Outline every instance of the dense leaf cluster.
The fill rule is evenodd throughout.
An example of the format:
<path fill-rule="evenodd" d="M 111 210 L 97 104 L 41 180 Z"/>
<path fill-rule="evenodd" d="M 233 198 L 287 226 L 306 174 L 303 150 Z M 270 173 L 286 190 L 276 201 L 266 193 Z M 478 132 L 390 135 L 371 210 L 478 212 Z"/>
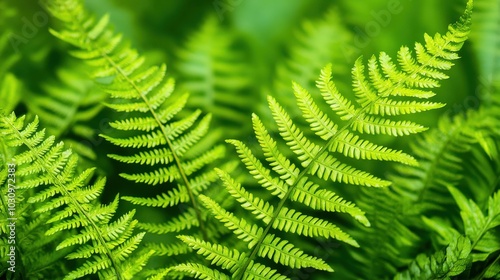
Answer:
<path fill-rule="evenodd" d="M 215 11 L 200 23 L 194 33 L 185 43 L 172 45 L 168 37 L 153 28 L 132 46 L 126 38 L 131 29 L 114 30 L 114 13 L 101 15 L 100 5 L 80 0 L 44 0 L 35 12 L 11 1 L 1 2 L 0 65 L 0 119 L 1 245 L 2 275 L 12 279 L 332 279 L 435 279 L 500 279 L 500 68 L 500 40 L 497 36 L 500 20 L 494 13 L 500 6 L 497 0 L 468 0 L 460 17 L 443 32 L 425 36 L 410 49 L 407 42 L 393 52 L 369 53 L 351 61 L 350 54 L 362 51 L 351 43 L 359 41 L 360 34 L 349 29 L 357 24 L 337 10 L 366 10 L 356 2 L 332 4 L 324 15 L 306 19 L 287 42 L 284 54 L 262 56 L 276 65 L 275 70 L 255 55 L 260 43 L 238 33 L 245 16 L 238 13 L 238 8 L 251 10 L 253 4 L 234 1 L 214 1 Z M 458 112 L 440 110 L 457 90 L 444 80 L 458 81 L 456 69 L 465 61 L 475 61 L 483 85 L 468 95 L 478 106 Z M 126 13 L 132 4 L 125 0 L 117 6 L 126 22 L 134 22 L 134 16 L 150 23 L 167 17 L 150 7 L 134 2 L 134 13 Z M 44 33 L 36 37 L 14 34 L 18 13 L 34 12 L 32 23 L 24 17 L 22 30 Z M 392 2 L 390 10 L 371 11 L 378 27 L 387 25 L 396 10 Z M 184 4 L 159 4 L 158 11 L 182 10 Z M 159 52 L 143 46 L 156 41 L 169 50 Z M 223 22 L 229 10 L 234 12 L 230 22 Z M 174 69 L 167 71 L 165 60 Z"/>

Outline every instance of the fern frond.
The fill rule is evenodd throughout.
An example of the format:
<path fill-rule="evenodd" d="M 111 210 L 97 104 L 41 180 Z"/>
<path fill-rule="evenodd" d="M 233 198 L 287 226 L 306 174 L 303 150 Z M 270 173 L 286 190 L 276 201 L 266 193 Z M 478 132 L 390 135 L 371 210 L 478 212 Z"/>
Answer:
<path fill-rule="evenodd" d="M 54 137 L 45 138 L 45 130 L 38 131 L 38 117 L 31 123 L 25 124 L 25 117 L 17 118 L 13 112 L 10 116 L 2 116 L 0 130 L 5 139 L 8 146 L 13 147 L 21 146 L 25 151 L 14 157 L 17 167 L 19 177 L 33 178 L 42 177 L 46 179 L 25 186 L 23 181 L 18 184 L 20 188 L 34 190 L 35 194 L 28 199 L 28 203 L 38 203 L 42 206 L 34 212 L 51 213 L 52 217 L 45 221 L 49 226 L 45 234 L 52 235 L 61 232 L 72 231 L 73 235 L 61 241 L 55 250 L 59 250 L 74 245 L 80 246 L 77 251 L 66 256 L 70 259 L 80 258 L 84 260 L 80 267 L 68 274 L 65 279 L 76 279 L 90 274 L 103 273 L 114 279 L 126 279 L 122 273 L 122 267 L 128 266 L 127 259 L 133 252 L 142 239 L 144 233 L 131 236 L 137 222 L 133 219 L 133 212 L 124 215 L 113 222 L 110 220 L 114 217 L 118 204 L 118 197 L 109 205 L 96 204 L 95 200 L 103 190 L 105 179 L 98 179 L 93 185 L 85 187 L 91 179 L 93 173 L 93 169 L 87 169 L 77 176 L 75 172 L 77 165 L 77 156 L 73 154 L 71 150 L 64 150 L 62 142 L 54 145 Z"/>
<path fill-rule="evenodd" d="M 0 190 L 3 194 L 0 198 L 0 231 L 1 235 L 0 242 L 0 253 L 1 257 L 0 274 L 6 278 L 23 277 L 37 279 L 44 279 L 65 268 L 61 261 L 68 252 L 64 250 L 54 251 L 58 241 L 67 237 L 68 233 L 59 233 L 49 237 L 44 234 L 48 228 L 47 221 L 51 215 L 35 212 L 40 204 L 32 204 L 27 202 L 27 198 L 32 196 L 32 191 L 16 187 L 25 179 L 17 173 L 17 165 L 14 159 L 19 150 L 7 145 L 6 140 L 3 136 L 0 145 Z M 14 253 L 15 263 L 10 262 Z"/>
<path fill-rule="evenodd" d="M 253 115 L 253 125 L 258 141 L 268 165 L 264 165 L 241 141 L 231 140 L 226 141 L 234 145 L 241 160 L 258 183 L 276 197 L 268 201 L 250 193 L 225 172 L 217 172 L 228 191 L 244 209 L 252 213 L 254 220 L 263 222 L 265 227 L 230 212 L 202 194 L 200 198 L 206 208 L 240 240 L 247 245 L 248 251 L 244 260 L 235 264 L 238 268 L 232 277 L 236 279 L 245 279 L 245 273 L 251 269 L 257 258 L 267 259 L 290 268 L 310 267 L 327 271 L 333 271 L 323 260 L 309 255 L 285 239 L 278 237 L 274 232 L 288 232 L 316 237 L 333 237 L 355 246 L 359 245 L 348 234 L 337 230 L 337 226 L 328 221 L 304 214 L 287 205 L 295 201 L 332 211 L 346 212 L 365 225 L 369 225 L 368 220 L 359 208 L 322 186 L 330 183 L 371 187 L 387 187 L 391 183 L 344 162 L 344 157 L 398 162 L 415 166 L 417 161 L 407 154 L 377 145 L 363 139 L 362 134 L 386 134 L 392 136 L 400 136 L 423 132 L 426 128 L 410 120 L 395 118 L 442 107 L 440 103 L 424 102 L 412 99 L 429 98 L 435 94 L 428 90 L 439 85 L 439 80 L 446 78 L 442 70 L 451 67 L 451 61 L 458 58 L 457 52 L 465 41 L 470 28 L 472 1 L 468 2 L 466 11 L 456 24 L 450 25 L 446 35 L 425 36 L 426 46 L 416 43 L 416 56 L 403 47 L 399 51 L 399 65 L 394 64 L 385 53 L 381 53 L 378 59 L 374 57 L 368 61 L 368 68 L 366 72 L 361 58 L 355 62 L 352 73 L 355 102 L 341 93 L 332 81 L 332 65 L 324 67 L 316 84 L 324 100 L 333 112 L 322 108 L 305 88 L 294 84 L 295 95 L 305 121 L 309 123 L 313 133 L 307 133 L 273 97 L 268 97 L 269 107 L 279 135 L 285 144 L 281 145 L 264 126 L 259 117 Z M 233 266 L 220 265 L 223 269 L 233 273 Z M 195 251 L 198 245 L 185 240 Z M 197 251 L 209 260 L 213 256 Z M 231 257 L 229 252 L 219 251 L 226 257 Z M 325 196 L 334 200 L 324 202 Z M 325 226 L 331 230 L 326 235 Z M 280 147 L 289 147 L 285 151 Z"/>
<path fill-rule="evenodd" d="M 70 53 L 90 65 L 94 79 L 100 83 L 102 90 L 113 99 L 105 105 L 119 113 L 117 118 L 110 123 L 112 129 L 100 136 L 115 145 L 131 149 L 126 155 L 112 154 L 111 158 L 126 163 L 135 168 L 141 167 L 139 172 L 124 172 L 119 176 L 136 183 L 157 186 L 162 185 L 161 193 L 155 197 L 122 197 L 131 203 L 152 207 L 177 207 L 169 214 L 170 220 L 163 224 L 141 223 L 140 227 L 148 232 L 157 234 L 178 233 L 196 227 L 204 240 L 218 234 L 207 230 L 207 217 L 198 204 L 197 195 L 205 191 L 216 179 L 216 175 L 209 167 L 224 156 L 225 148 L 219 144 L 215 144 L 209 130 L 212 114 L 202 115 L 200 110 L 185 114 L 188 94 L 180 95 L 174 92 L 176 82 L 166 74 L 166 65 L 148 66 L 146 59 L 133 49 L 108 27 L 109 19 L 108 15 L 97 20 L 87 12 L 79 0 L 57 0 L 47 6 L 50 12 L 64 24 L 61 31 L 51 31 L 55 36 L 77 48 Z M 166 250 L 155 253 L 159 255 L 186 252 L 184 248 L 180 250 Z M 186 212 L 180 210 L 179 206 L 187 206 Z M 163 259 L 165 263 L 175 261 Z"/>
<path fill-rule="evenodd" d="M 451 120 L 447 117 L 442 118 L 438 124 L 438 129 L 426 134 L 415 142 L 412 146 L 412 150 L 418 157 L 421 166 L 413 167 L 397 166 L 395 174 L 390 177 L 395 186 L 394 190 L 399 196 L 411 198 L 411 209 L 405 210 L 408 214 L 412 212 L 419 213 L 430 210 L 437 205 L 433 201 L 440 200 L 442 207 L 445 207 L 445 201 L 451 202 L 443 192 L 446 192 L 446 186 L 457 182 L 460 180 L 463 168 L 462 160 L 459 155 L 470 150 L 472 145 L 478 141 L 476 136 L 479 131 L 484 131 L 494 119 L 488 112 L 484 111 L 477 112 L 469 111 L 466 116 L 457 115 Z M 419 208 L 414 206 L 419 204 Z"/>

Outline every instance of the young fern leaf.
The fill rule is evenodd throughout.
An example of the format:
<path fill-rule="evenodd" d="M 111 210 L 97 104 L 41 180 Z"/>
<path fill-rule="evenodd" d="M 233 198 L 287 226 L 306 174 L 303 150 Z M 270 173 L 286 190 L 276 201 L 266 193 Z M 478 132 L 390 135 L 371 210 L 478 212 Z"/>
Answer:
<path fill-rule="evenodd" d="M 428 89 L 439 85 L 439 80 L 446 78 L 442 71 L 450 68 L 469 32 L 473 1 L 469 1 L 465 13 L 456 24 L 450 25 L 446 35 L 425 36 L 426 44 L 415 44 L 416 59 L 407 47 L 402 47 L 398 53 L 399 66 L 392 62 L 387 54 L 381 53 L 378 59 L 373 56 L 368 62 L 368 77 L 361 58 L 357 60 L 353 68 L 353 86 L 357 104 L 353 103 L 340 93 L 331 79 L 332 74 L 331 65 L 326 66 L 321 73 L 317 86 L 325 101 L 341 120 L 342 124 L 335 123 L 327 112 L 321 110 L 307 90 L 294 82 L 293 86 L 298 104 L 303 116 L 317 137 L 307 137 L 284 108 L 272 97 L 268 97 L 269 108 L 278 127 L 279 134 L 296 158 L 286 157 L 279 144 L 271 135 L 257 116 L 253 115 L 253 125 L 259 144 L 270 167 L 266 167 L 241 141 L 227 140 L 234 146 L 249 172 L 261 186 L 278 198 L 279 203 L 272 205 L 245 190 L 226 173 L 218 171 L 220 177 L 228 191 L 243 207 L 254 215 L 255 220 L 251 221 L 235 216 L 207 197 L 201 195 L 200 199 L 208 210 L 243 242 L 247 245 L 248 253 L 223 250 L 217 244 L 205 244 L 201 250 L 198 242 L 186 241 L 185 237 L 179 237 L 210 261 L 214 253 L 232 259 L 236 255 L 245 257 L 231 266 L 215 262 L 234 279 L 247 279 L 257 259 L 268 259 L 289 268 L 311 268 L 328 271 L 334 270 L 322 260 L 309 255 L 273 232 L 285 232 L 317 237 L 332 237 L 355 246 L 358 244 L 348 235 L 327 221 L 295 211 L 296 203 L 327 212 L 345 212 L 366 226 L 370 226 L 363 211 L 351 203 L 345 201 L 333 192 L 321 187 L 317 181 L 372 187 L 386 187 L 391 183 L 344 163 L 341 156 L 357 159 L 388 161 L 396 161 L 409 165 L 417 165 L 414 158 L 399 151 L 395 151 L 369 142 L 362 138 L 361 134 L 386 134 L 392 136 L 402 136 L 425 131 L 424 127 L 409 120 L 393 120 L 391 116 L 412 114 L 441 107 L 442 104 L 418 101 L 435 95 Z M 199 266 L 191 271 L 194 276 L 199 274 Z M 178 266 L 173 268 L 186 270 L 186 266 Z M 294 208 L 286 208 L 289 203 Z"/>
<path fill-rule="evenodd" d="M 116 220 L 112 221 L 118 205 L 118 197 L 108 205 L 102 205 L 94 202 L 102 193 L 105 183 L 105 178 L 97 179 L 93 185 L 86 186 L 93 175 L 94 169 L 87 169 L 79 175 L 75 174 L 78 158 L 71 150 L 64 150 L 64 142 L 54 143 L 55 136 L 45 137 L 45 130 L 38 130 L 38 117 L 33 122 L 25 124 L 25 117 L 17 118 L 13 112 L 10 116 L 1 116 L 0 130 L 9 147 L 23 147 L 24 152 L 16 154 L 14 160 L 17 166 L 16 175 L 25 179 L 16 186 L 20 189 L 34 189 L 34 194 L 28 198 L 28 203 L 38 203 L 35 213 L 50 214 L 50 218 L 45 221 L 49 226 L 45 234 L 50 236 L 61 232 L 72 231 L 71 235 L 66 236 L 57 246 L 56 251 L 72 246 L 77 246 L 77 250 L 65 257 L 69 259 L 81 259 L 83 263 L 66 275 L 65 279 L 77 279 L 93 274 L 97 274 L 104 279 L 131 279 L 142 267 L 152 252 L 148 252 L 138 255 L 132 255 L 144 236 L 144 233 L 133 234 L 137 221 L 133 219 L 134 211 L 125 214 Z"/>
<path fill-rule="evenodd" d="M 207 189 L 209 185 L 217 179 L 215 172 L 205 167 L 224 156 L 225 148 L 221 145 L 210 147 L 197 145 L 207 134 L 211 118 L 210 114 L 204 116 L 197 110 L 185 116 L 179 117 L 179 112 L 183 110 L 188 98 L 188 94 L 172 97 L 174 89 L 174 79 L 166 77 L 166 65 L 147 67 L 144 58 L 122 40 L 121 35 L 115 35 L 108 27 L 109 17 L 105 16 L 98 20 L 88 14 L 79 0 L 55 0 L 48 3 L 48 8 L 54 16 L 63 22 L 64 28 L 60 31 L 51 31 L 55 36 L 79 48 L 70 53 L 85 61 L 92 67 L 94 78 L 107 82 L 101 83 L 102 89 L 116 101 L 106 105 L 122 115 L 122 119 L 111 122 L 109 126 L 122 133 L 117 137 L 107 134 L 101 136 L 116 146 L 133 148 L 134 154 L 130 155 L 110 154 L 111 158 L 128 164 L 150 166 L 148 171 L 133 174 L 125 173 L 119 175 L 134 182 L 155 185 L 175 182 L 175 186 L 155 197 L 122 197 L 126 200 L 138 205 L 163 208 L 185 204 L 189 205 L 187 211 L 181 211 L 180 216 L 168 222 L 160 224 L 139 223 L 139 227 L 149 232 L 165 234 L 171 232 L 178 232 L 197 226 L 202 237 L 207 240 L 213 233 L 208 231 L 205 225 L 206 214 L 202 213 L 196 196 Z M 189 248 L 180 242 L 186 249 L 180 249 L 179 244 L 171 247 L 160 244 L 150 244 L 158 255 L 174 255 Z M 234 164 L 229 163 L 222 165 L 231 169 Z"/>

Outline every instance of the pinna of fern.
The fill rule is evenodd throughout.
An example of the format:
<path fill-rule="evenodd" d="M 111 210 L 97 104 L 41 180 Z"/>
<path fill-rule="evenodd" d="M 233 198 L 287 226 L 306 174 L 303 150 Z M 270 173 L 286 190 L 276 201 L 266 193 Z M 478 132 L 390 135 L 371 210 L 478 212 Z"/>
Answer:
<path fill-rule="evenodd" d="M 93 76 L 113 100 L 105 105 L 120 113 L 121 119 L 109 123 L 114 131 L 101 136 L 116 146 L 129 148 L 135 153 L 126 155 L 113 154 L 108 156 L 114 159 L 136 167 L 140 165 L 149 170 L 134 174 L 124 173 L 119 175 L 138 184 L 157 185 L 166 185 L 156 197 L 122 197 L 133 204 L 159 208 L 170 208 L 172 213 L 170 221 L 163 223 L 139 223 L 140 228 L 154 234 L 165 234 L 196 229 L 202 238 L 209 238 L 218 231 L 208 230 L 205 222 L 208 214 L 202 213 L 196 197 L 218 179 L 216 173 L 207 167 L 225 155 L 224 145 L 202 145 L 201 141 L 207 135 L 211 118 L 210 114 L 203 116 L 199 109 L 184 116 L 178 117 L 188 99 L 188 94 L 174 95 L 174 80 L 166 76 L 166 66 L 147 66 L 145 58 L 141 56 L 108 27 L 109 18 L 107 15 L 97 20 L 87 13 L 81 1 L 75 0 L 56 0 L 47 2 L 47 7 L 51 14 L 63 23 L 60 31 L 51 30 L 56 37 L 77 47 L 69 53 L 85 62 L 91 67 Z M 174 256 L 188 252 L 190 248 L 180 241 L 176 244 L 149 244 L 157 255 Z M 236 164 L 230 162 L 220 166 L 230 168 Z M 185 211 L 178 211 L 180 205 L 187 206 Z"/>
<path fill-rule="evenodd" d="M 351 102 L 339 92 L 331 79 L 331 65 L 324 67 L 317 82 L 317 86 L 324 100 L 341 120 L 341 125 L 333 122 L 329 112 L 322 111 L 308 91 L 294 82 L 293 87 L 298 105 L 316 137 L 306 137 L 287 112 L 272 96 L 268 98 L 269 106 L 281 137 L 287 145 L 281 145 L 268 131 L 258 116 L 252 117 L 255 134 L 270 168 L 263 164 L 245 144 L 236 140 L 228 140 L 236 149 L 242 161 L 258 183 L 276 197 L 276 203 L 265 201 L 248 191 L 224 171 L 218 171 L 220 177 L 228 191 L 243 207 L 254 215 L 254 220 L 239 217 L 231 213 L 206 196 L 200 195 L 200 199 L 208 210 L 246 245 L 246 251 L 237 250 L 218 244 L 212 244 L 195 237 L 178 236 L 213 264 L 222 267 L 222 272 L 198 263 L 188 263 L 172 268 L 202 279 L 218 274 L 225 278 L 240 279 L 289 279 L 268 265 L 273 262 L 292 269 L 311 268 L 328 271 L 334 270 L 323 260 L 309 255 L 284 238 L 278 236 L 279 231 L 316 238 L 334 238 L 354 246 L 359 246 L 356 241 L 330 221 L 297 211 L 301 204 L 314 210 L 346 213 L 366 226 L 370 225 L 363 211 L 330 190 L 322 186 L 330 183 L 371 187 L 387 187 L 391 183 L 343 162 L 342 157 L 367 160 L 392 161 L 415 166 L 417 161 L 410 155 L 375 144 L 363 139 L 363 134 L 384 134 L 392 136 L 402 136 L 425 131 L 424 127 L 409 120 L 392 120 L 393 116 L 408 115 L 442 107 L 443 104 L 420 100 L 436 95 L 429 90 L 439 86 L 439 81 L 448 77 L 443 72 L 451 67 L 469 32 L 473 1 L 469 1 L 464 14 L 455 24 L 450 25 L 446 35 L 425 36 L 425 46 L 419 43 L 415 45 L 416 58 L 407 47 L 402 47 L 398 53 L 398 66 L 385 53 L 381 53 L 378 59 L 374 56 L 368 60 L 368 76 L 361 58 L 357 60 L 352 70 L 353 86 L 357 105 Z M 286 157 L 280 147 L 287 146 L 297 157 Z"/>
<path fill-rule="evenodd" d="M 66 235 L 64 239 L 59 241 L 56 250 L 72 247 L 76 249 L 64 257 L 70 260 L 77 260 L 77 267 L 66 275 L 64 279 L 75 279 L 85 277 L 92 274 L 98 274 L 101 279 L 131 279 L 136 273 L 140 271 L 152 252 L 147 252 L 140 254 L 134 253 L 145 233 L 134 233 L 137 223 L 133 218 L 135 211 L 129 212 L 113 220 L 118 204 L 118 196 L 108 205 L 96 203 L 96 199 L 100 196 L 105 185 L 105 178 L 97 178 L 93 184 L 87 185 L 91 180 L 94 169 L 88 169 L 79 174 L 75 173 L 79 158 L 69 149 L 64 150 L 64 142 L 55 143 L 55 136 L 45 137 L 45 130 L 38 130 L 38 117 L 32 122 L 26 123 L 25 116 L 18 118 L 13 113 L 7 116 L 0 116 L 0 132 L 9 147 L 18 147 L 22 149 L 12 158 L 16 165 L 16 175 L 24 179 L 15 186 L 21 190 L 33 190 L 33 194 L 28 199 L 28 203 L 37 203 L 36 213 L 47 214 L 51 216 L 45 221 L 49 227 L 45 233 L 50 236 L 62 232 L 71 231 L 72 235 Z"/>

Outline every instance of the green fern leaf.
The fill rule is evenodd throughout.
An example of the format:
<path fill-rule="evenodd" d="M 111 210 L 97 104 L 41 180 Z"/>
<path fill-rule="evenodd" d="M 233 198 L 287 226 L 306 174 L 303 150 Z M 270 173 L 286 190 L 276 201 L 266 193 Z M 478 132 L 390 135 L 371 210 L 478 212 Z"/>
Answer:
<path fill-rule="evenodd" d="M 71 54 L 87 63 L 92 70 L 93 77 L 100 82 L 102 89 L 113 99 L 105 105 L 117 112 L 119 117 L 109 124 L 114 129 L 100 136 L 118 147 L 128 148 L 135 152 L 124 155 L 109 155 L 114 159 L 135 166 L 150 165 L 138 173 L 124 173 L 119 175 L 138 184 L 161 185 L 165 187 L 157 198 L 145 197 L 122 197 L 133 204 L 152 207 L 189 206 L 187 211 L 172 210 L 171 220 L 163 224 L 141 223 L 139 227 L 151 233 L 162 234 L 185 231 L 193 227 L 198 228 L 200 235 L 205 239 L 217 234 L 217 226 L 214 232 L 207 230 L 207 215 L 202 212 L 197 200 L 197 195 L 205 191 L 216 178 L 216 174 L 208 167 L 225 155 L 224 146 L 211 144 L 213 137 L 209 135 L 210 114 L 202 116 L 199 110 L 184 115 L 184 108 L 187 103 L 188 94 L 180 95 L 174 92 L 175 82 L 166 75 L 166 66 L 148 66 L 145 58 L 123 41 L 121 35 L 117 35 L 108 27 L 109 16 L 96 19 L 87 13 L 80 0 L 60 0 L 47 5 L 50 12 L 64 24 L 61 31 L 50 31 L 58 38 L 77 47 Z M 181 251 L 179 246 L 173 246 L 174 251 L 157 253 L 170 255 Z M 235 166 L 225 165 L 232 170 Z M 161 246 L 165 250 L 170 246 Z"/>
<path fill-rule="evenodd" d="M 447 35 L 425 36 L 426 46 L 416 43 L 414 56 L 405 46 L 399 52 L 399 66 L 392 62 L 388 55 L 381 53 L 378 59 L 373 56 L 368 62 L 367 72 L 361 58 L 356 61 L 352 73 L 355 103 L 341 93 L 332 81 L 332 65 L 327 65 L 322 71 L 316 85 L 326 103 L 337 117 L 339 122 L 318 104 L 306 89 L 294 83 L 297 103 L 316 138 L 307 133 L 273 97 L 268 97 L 269 108 L 285 145 L 280 145 L 268 131 L 257 116 L 253 115 L 253 124 L 256 135 L 269 167 L 260 162 L 250 149 L 239 141 L 231 140 L 226 141 L 234 145 L 242 161 L 256 181 L 277 198 L 272 204 L 248 192 L 225 172 L 218 172 L 219 176 L 230 193 L 242 207 L 253 214 L 255 220 L 262 221 L 266 227 L 261 227 L 255 222 L 238 217 L 205 196 L 200 196 L 200 200 L 213 215 L 247 245 L 249 252 L 243 261 L 237 263 L 238 269 L 222 267 L 232 273 L 234 279 L 246 279 L 245 274 L 252 266 L 257 258 L 269 259 L 284 266 L 292 268 L 311 267 L 321 270 L 332 271 L 330 267 L 320 259 L 308 255 L 287 240 L 277 237 L 273 232 L 287 231 L 298 234 L 309 234 L 314 237 L 324 236 L 325 232 L 318 229 L 323 226 L 335 231 L 334 237 L 355 246 L 356 242 L 347 234 L 337 230 L 333 223 L 311 216 L 307 216 L 296 210 L 285 205 L 295 200 L 316 209 L 321 208 L 331 211 L 346 212 L 365 225 L 370 225 L 363 211 L 318 184 L 317 181 L 372 187 L 387 187 L 391 183 L 347 164 L 338 155 L 354 158 L 401 162 L 410 165 L 416 165 L 416 160 L 405 153 L 374 144 L 363 139 L 363 134 L 386 134 L 392 136 L 400 136 L 423 132 L 426 128 L 410 120 L 393 119 L 394 115 L 408 115 L 442 107 L 443 104 L 402 99 L 416 99 L 429 98 L 435 94 L 428 89 L 439 86 L 439 80 L 447 77 L 442 70 L 451 67 L 451 60 L 459 58 L 456 54 L 466 39 L 469 31 L 472 5 L 470 1 L 464 14 L 456 24 L 450 25 Z M 290 155 L 280 147 L 287 147 L 295 156 Z M 323 195 L 335 199 L 325 203 Z M 195 249 L 193 244 L 185 242 Z"/>
<path fill-rule="evenodd" d="M 122 273 L 122 267 L 127 266 L 127 259 L 133 252 L 142 240 L 144 233 L 132 235 L 137 221 L 133 220 L 134 211 L 129 213 L 112 222 L 118 203 L 118 197 L 109 205 L 96 204 L 95 200 L 103 191 L 105 179 L 99 179 L 91 186 L 85 187 L 91 179 L 94 169 L 87 169 L 77 176 L 75 172 L 78 158 L 69 150 L 63 150 L 64 143 L 54 144 L 54 137 L 45 138 L 45 130 L 37 131 L 38 123 L 38 117 L 32 122 L 25 125 L 25 117 L 17 118 L 14 113 L 8 116 L 1 116 L 1 122 L 0 131 L 6 140 L 7 145 L 11 147 L 22 146 L 25 151 L 14 157 L 18 171 L 17 176 L 27 178 L 27 186 L 23 181 L 18 184 L 20 189 L 26 189 L 35 190 L 35 194 L 28 199 L 28 203 L 39 203 L 40 207 L 34 212 L 51 213 L 51 218 L 44 221 L 50 226 L 44 234 L 52 235 L 71 230 L 73 234 L 60 242 L 55 250 L 60 250 L 70 246 L 76 245 L 80 248 L 65 257 L 72 259 L 83 259 L 83 264 L 68 274 L 64 279 L 74 279 L 83 277 L 90 274 L 103 273 L 110 279 L 130 279 L 133 275 L 127 278 Z M 28 178 L 45 178 L 31 183 Z M 151 255 L 151 252 L 145 254 Z"/>

